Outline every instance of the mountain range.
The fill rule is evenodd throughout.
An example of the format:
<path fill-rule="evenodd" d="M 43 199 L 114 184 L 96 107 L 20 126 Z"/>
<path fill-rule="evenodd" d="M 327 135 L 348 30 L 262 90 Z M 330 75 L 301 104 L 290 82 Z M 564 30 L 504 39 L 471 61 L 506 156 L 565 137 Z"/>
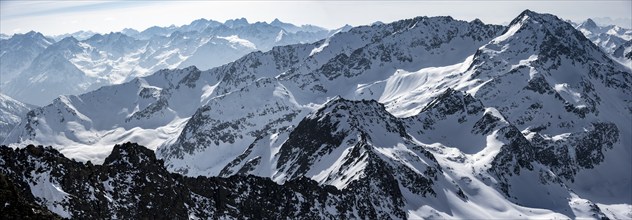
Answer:
<path fill-rule="evenodd" d="M 576 28 L 582 32 L 585 36 L 599 46 L 616 60 L 629 67 L 632 66 L 632 30 L 623 28 L 614 25 L 602 26 L 598 26 L 592 19 L 588 19 L 580 24 L 576 25 Z"/>
<path fill-rule="evenodd" d="M 632 218 L 632 176 L 630 172 L 632 157 L 632 68 L 624 62 L 630 45 L 622 40 L 631 32 L 615 27 L 598 27 L 590 20 L 576 26 L 552 15 L 525 10 L 506 26 L 484 24 L 478 19 L 468 22 L 446 17 L 417 17 L 386 24 L 380 23 L 327 32 L 311 25 L 298 27 L 278 21 L 250 24 L 242 18 L 221 23 L 201 19 L 183 27 L 150 28 L 142 32 L 132 30 L 106 35 L 96 35 L 82 42 L 70 37 L 50 45 L 30 63 L 66 63 L 49 66 L 31 65 L 28 69 L 45 71 L 40 78 L 60 67 L 75 67 L 78 74 L 85 71 L 73 64 L 85 48 L 103 48 L 113 54 L 126 54 L 122 44 L 159 39 L 185 39 L 184 29 L 201 30 L 212 35 L 250 50 L 236 60 L 207 69 L 193 66 L 123 76 L 95 90 L 78 95 L 61 95 L 46 106 L 31 108 L 3 141 L 8 147 L 0 148 L 0 163 L 6 192 L 24 199 L 17 201 L 43 210 L 35 213 L 75 218 L 114 217 L 127 218 L 160 215 L 151 211 L 171 207 L 175 211 L 161 215 L 177 218 L 257 217 L 284 218 L 300 217 L 393 219 L 442 218 L 606 218 L 619 219 Z M 74 78 L 76 85 L 87 91 L 98 84 L 86 79 Z M 257 26 L 282 28 L 276 35 L 255 31 Z M 270 42 L 296 35 L 281 46 Z M 319 32 L 322 39 L 311 42 L 296 39 L 315 39 Z M 185 44 L 177 44 L 178 51 L 186 51 Z M 48 148 L 31 145 L 53 145 Z"/>
<path fill-rule="evenodd" d="M 211 20 L 201 19 L 179 27 L 151 27 L 141 32 L 131 29 L 105 34 L 84 31 L 48 38 L 39 33 L 31 32 L 23 35 L 17 34 L 8 39 L 2 40 L 2 79 L 0 83 L 3 87 L 2 92 L 18 100 L 37 105 L 44 105 L 49 103 L 60 95 L 76 95 L 96 89 L 102 86 L 126 82 L 136 77 L 146 76 L 161 69 L 170 69 L 194 65 L 201 69 L 207 69 L 225 64 L 253 51 L 267 51 L 276 46 L 300 43 L 310 43 L 326 37 L 338 31 L 345 31 L 348 27 L 330 31 L 314 26 L 305 26 L 299 27 L 276 20 L 270 24 L 263 22 L 250 23 L 245 19 L 228 20 L 224 23 Z"/>

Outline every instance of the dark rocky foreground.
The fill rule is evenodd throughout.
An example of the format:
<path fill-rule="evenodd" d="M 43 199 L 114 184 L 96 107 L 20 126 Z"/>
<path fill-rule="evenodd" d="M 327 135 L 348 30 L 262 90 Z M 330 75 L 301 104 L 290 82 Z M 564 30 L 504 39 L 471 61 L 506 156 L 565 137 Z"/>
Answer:
<path fill-rule="evenodd" d="M 322 186 L 307 178 L 299 178 L 280 185 L 268 179 L 254 176 L 234 176 L 226 178 L 210 177 L 202 177 L 192 178 L 168 172 L 163 165 L 163 161 L 156 158 L 154 152 L 142 146 L 132 143 L 127 143 L 115 146 L 102 165 L 86 164 L 69 159 L 51 147 L 35 146 L 31 145 L 20 149 L 14 149 L 4 146 L 0 147 L 0 204 L 0 211 L 6 218 L 40 218 L 53 219 L 57 218 L 100 219 L 106 218 L 135 219 L 144 218 L 161 219 L 212 218 L 234 218 L 280 219 L 291 218 L 370 218 L 384 215 L 380 210 L 363 210 L 359 213 L 356 207 L 372 208 L 372 204 L 359 204 L 368 201 L 356 197 L 356 192 L 345 190 L 339 190 L 331 186 Z"/>

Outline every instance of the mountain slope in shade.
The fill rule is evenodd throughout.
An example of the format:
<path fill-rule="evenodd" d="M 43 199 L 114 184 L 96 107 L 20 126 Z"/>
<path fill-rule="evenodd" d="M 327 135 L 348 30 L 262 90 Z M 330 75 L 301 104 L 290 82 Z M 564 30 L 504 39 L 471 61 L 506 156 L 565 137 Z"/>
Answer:
<path fill-rule="evenodd" d="M 430 145 L 426 149 L 433 153 L 442 167 L 450 167 L 444 170 L 448 176 L 456 181 L 472 204 L 467 205 L 478 206 L 484 210 L 489 210 L 488 202 L 496 199 L 507 200 L 525 207 L 536 208 L 543 208 L 562 215 L 573 218 L 587 217 L 594 218 L 600 218 L 607 215 L 598 209 L 596 204 L 571 192 L 561 179 L 555 175 L 551 175 L 552 169 L 534 161 L 546 157 L 550 159 L 551 155 L 541 156 L 534 151 L 534 143 L 523 136 L 516 126 L 512 124 L 496 108 L 484 106 L 481 101 L 465 93 L 448 89 L 431 102 L 422 112 L 415 116 L 403 119 L 407 126 L 409 133 L 423 143 Z M 446 131 L 460 135 L 458 139 L 453 136 L 446 136 Z M 490 195 L 486 190 L 487 186 L 493 188 L 495 193 Z M 524 212 L 514 206 L 515 212 Z M 617 214 L 626 213 L 621 209 Z M 465 216 L 477 216 L 471 213 Z"/>
<path fill-rule="evenodd" d="M 630 40 L 616 48 L 614 52 L 613 53 L 613 57 L 626 66 L 630 68 L 632 68 L 632 40 Z"/>
<path fill-rule="evenodd" d="M 27 113 L 31 109 L 37 107 L 22 103 L 10 97 L 0 93 L 0 142 L 4 141 L 5 137 L 9 134 L 14 127 L 19 124 L 21 120 Z"/>
<path fill-rule="evenodd" d="M 88 76 L 68 60 L 74 53 L 81 50 L 76 39 L 71 37 L 63 40 L 48 47 L 36 57 L 28 68 L 24 70 L 16 77 L 6 84 L 4 91 L 19 100 L 25 100 L 31 103 L 39 105 L 45 105 L 61 94 L 66 94 L 79 93 L 95 89 L 105 84 L 95 79 Z"/>
<path fill-rule="evenodd" d="M 208 176 L 218 176 L 224 167 L 234 158 L 246 150 L 248 146 L 261 139 L 268 137 L 286 129 L 292 125 L 304 115 L 301 111 L 304 107 L 299 106 L 288 91 L 274 79 L 264 78 L 258 80 L 246 87 L 212 99 L 205 105 L 197 110 L 191 117 L 178 137 L 173 144 L 161 147 L 159 153 L 168 161 L 167 165 L 170 169 L 174 169 L 191 176 L 203 175 Z"/>
<path fill-rule="evenodd" d="M 24 34 L 13 34 L 10 38 L 0 39 L 0 85 L 4 87 L 6 83 L 20 74 L 24 69 L 28 68 L 31 63 L 37 56 L 49 46 L 56 42 L 52 39 L 47 38 L 40 33 L 32 31 Z M 3 89 L 3 93 L 7 92 Z"/>

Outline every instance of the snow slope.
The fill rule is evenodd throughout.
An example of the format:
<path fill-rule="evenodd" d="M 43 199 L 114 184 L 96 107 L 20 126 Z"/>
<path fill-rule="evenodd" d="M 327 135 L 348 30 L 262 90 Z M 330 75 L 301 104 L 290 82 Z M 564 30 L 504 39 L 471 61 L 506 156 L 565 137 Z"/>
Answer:
<path fill-rule="evenodd" d="M 4 140 L 5 138 L 17 124 L 19 124 L 21 120 L 27 113 L 31 109 L 37 107 L 22 103 L 10 97 L 0 93 L 0 142 Z"/>

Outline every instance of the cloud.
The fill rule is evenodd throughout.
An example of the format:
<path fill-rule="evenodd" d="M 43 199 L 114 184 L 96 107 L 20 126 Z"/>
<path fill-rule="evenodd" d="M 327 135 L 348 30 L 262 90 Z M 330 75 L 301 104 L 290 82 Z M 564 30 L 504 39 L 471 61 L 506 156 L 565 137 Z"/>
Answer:
<path fill-rule="evenodd" d="M 10 1 L 3 5 L 3 8 L 2 13 L 5 14 L 2 19 L 14 19 L 32 16 L 49 16 L 70 13 L 81 13 L 126 8 L 147 5 L 155 3 L 150 1 L 61 1 L 51 2 L 49 1 L 17 2 Z"/>

